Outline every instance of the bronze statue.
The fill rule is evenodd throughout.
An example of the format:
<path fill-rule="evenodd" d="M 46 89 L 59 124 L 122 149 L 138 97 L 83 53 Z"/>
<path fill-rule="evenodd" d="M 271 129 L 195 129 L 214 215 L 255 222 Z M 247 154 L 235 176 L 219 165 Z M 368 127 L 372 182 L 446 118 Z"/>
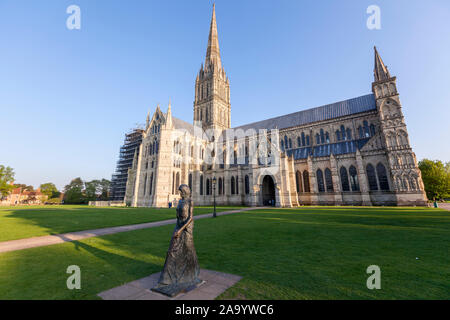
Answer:
<path fill-rule="evenodd" d="M 199 274 L 199 267 L 196 252 L 194 245 L 193 232 L 194 223 L 193 216 L 193 203 L 191 199 L 191 192 L 189 186 L 185 185 L 181 185 L 179 189 L 182 199 L 178 202 L 177 213 L 177 223 L 175 228 L 173 234 L 167 254 L 165 264 L 158 283 L 152 290 L 173 297 L 182 292 L 188 291 L 194 288 L 202 281 L 198 278 Z"/>

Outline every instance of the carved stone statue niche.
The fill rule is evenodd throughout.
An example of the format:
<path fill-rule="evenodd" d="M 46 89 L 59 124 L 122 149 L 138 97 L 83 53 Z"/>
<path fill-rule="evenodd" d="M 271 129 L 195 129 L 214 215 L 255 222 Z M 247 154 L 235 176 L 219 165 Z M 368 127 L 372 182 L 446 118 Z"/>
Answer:
<path fill-rule="evenodd" d="M 203 281 L 199 279 L 199 267 L 196 252 L 194 245 L 193 232 L 194 225 L 193 214 L 194 207 L 191 198 L 191 191 L 188 185 L 181 185 L 178 189 L 182 198 L 179 202 L 177 209 L 177 221 L 167 254 L 165 264 L 158 283 L 152 290 L 166 295 L 170 297 L 174 297 L 180 293 L 189 291 L 195 288 Z"/>

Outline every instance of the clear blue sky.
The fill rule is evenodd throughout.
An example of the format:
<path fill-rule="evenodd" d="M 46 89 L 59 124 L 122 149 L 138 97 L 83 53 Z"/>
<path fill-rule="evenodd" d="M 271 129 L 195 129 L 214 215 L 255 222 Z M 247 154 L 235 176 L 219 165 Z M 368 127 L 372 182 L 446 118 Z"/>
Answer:
<path fill-rule="evenodd" d="M 17 182 L 35 185 L 53 181 L 60 188 L 77 176 L 87 180 L 111 177 L 125 133 L 137 123 L 144 123 L 148 110 L 154 111 L 158 102 L 165 110 L 171 97 L 174 116 L 192 122 L 195 77 L 205 56 L 212 4 L 209 0 L 146 1 L 66 0 L 0 0 L 0 134 L 1 138 L 0 163 L 15 168 Z M 392 75 L 398 76 L 398 86 L 413 148 L 419 159 L 428 158 L 450 161 L 448 142 L 450 135 L 450 0 L 417 1 L 401 0 L 341 0 L 337 1 L 263 0 L 217 0 L 216 7 L 222 59 L 231 82 L 232 126 L 322 105 L 370 93 L 373 76 L 373 45 L 377 46 Z M 81 31 L 66 29 L 66 9 L 71 3 L 81 7 Z M 367 30 L 367 7 L 373 3 L 381 7 L 381 30 Z"/>

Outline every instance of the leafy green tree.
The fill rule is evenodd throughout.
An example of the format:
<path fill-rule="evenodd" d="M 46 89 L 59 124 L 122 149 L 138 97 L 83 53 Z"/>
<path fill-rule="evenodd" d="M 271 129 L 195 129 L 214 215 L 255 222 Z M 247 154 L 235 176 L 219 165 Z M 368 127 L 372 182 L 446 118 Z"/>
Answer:
<path fill-rule="evenodd" d="M 440 199 L 446 198 L 450 196 L 450 163 L 445 164 L 438 160 L 433 161 L 428 159 L 424 159 L 419 162 L 419 167 L 421 171 L 427 197 L 431 200 L 435 198 Z"/>
<path fill-rule="evenodd" d="M 40 185 L 41 192 L 45 195 L 47 195 L 49 200 L 50 199 L 58 198 L 60 197 L 60 193 L 56 187 L 55 184 L 51 183 L 45 183 Z"/>
<path fill-rule="evenodd" d="M 81 179 L 82 178 L 77 178 L 72 180 L 69 185 L 66 185 L 64 191 L 65 191 L 64 198 L 64 203 L 67 204 L 81 204 L 86 203 L 86 199 L 83 193 L 84 183 Z"/>
<path fill-rule="evenodd" d="M 100 181 L 98 180 L 92 180 L 94 181 L 86 182 L 85 183 L 85 193 L 86 201 L 93 201 L 97 200 L 97 196 L 99 188 L 100 188 Z"/>
<path fill-rule="evenodd" d="M 102 179 L 100 182 L 101 193 L 100 194 L 100 200 L 105 200 L 103 201 L 109 200 L 110 190 L 110 186 L 111 182 L 110 181 L 106 179 Z"/>
<path fill-rule="evenodd" d="M 14 187 L 12 184 L 14 181 L 14 176 L 15 174 L 12 168 L 3 166 L 4 165 L 0 165 L 0 196 L 7 196 L 11 192 Z"/>

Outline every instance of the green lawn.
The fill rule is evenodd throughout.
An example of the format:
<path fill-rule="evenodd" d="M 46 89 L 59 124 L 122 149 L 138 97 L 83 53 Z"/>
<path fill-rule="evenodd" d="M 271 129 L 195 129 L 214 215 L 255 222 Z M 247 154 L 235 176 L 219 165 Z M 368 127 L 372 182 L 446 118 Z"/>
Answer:
<path fill-rule="evenodd" d="M 174 208 L 170 209 L 111 207 L 100 208 L 84 206 L 53 206 L 31 207 L 21 206 L 23 207 L 0 207 L 0 242 L 5 241 L 47 235 L 109 227 L 143 223 L 176 218 L 176 212 Z M 213 211 L 213 207 L 197 207 L 194 212 L 195 215 L 210 213 Z M 237 207 L 218 207 L 216 211 L 223 211 L 235 209 Z"/>
<path fill-rule="evenodd" d="M 264 209 L 209 219 L 195 221 L 195 241 L 201 267 L 243 276 L 242 280 L 219 297 L 223 299 L 450 299 L 450 212 L 438 209 L 418 208 L 348 208 L 329 207 L 325 208 L 281 209 Z M 75 242 L 0 254 L 0 299 L 96 299 L 97 293 L 149 275 L 162 269 L 173 226 L 166 226 L 157 228 L 133 231 Z M 66 268 L 70 265 L 80 265 L 82 276 L 82 290 L 71 291 L 66 288 Z M 366 270 L 369 265 L 378 265 L 381 269 L 381 290 L 367 290 L 366 283 L 367 277 Z"/>

